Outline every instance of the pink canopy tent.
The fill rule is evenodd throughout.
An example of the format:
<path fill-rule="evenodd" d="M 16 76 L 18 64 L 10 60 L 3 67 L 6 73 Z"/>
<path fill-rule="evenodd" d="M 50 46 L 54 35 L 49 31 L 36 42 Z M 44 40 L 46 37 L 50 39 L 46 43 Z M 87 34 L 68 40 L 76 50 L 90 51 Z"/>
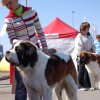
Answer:
<path fill-rule="evenodd" d="M 78 32 L 78 31 L 67 24 L 58 18 L 55 18 L 54 20 L 43 29 L 46 37 L 49 48 L 54 48 L 61 52 L 70 53 L 71 53 L 74 47 L 74 40 Z"/>

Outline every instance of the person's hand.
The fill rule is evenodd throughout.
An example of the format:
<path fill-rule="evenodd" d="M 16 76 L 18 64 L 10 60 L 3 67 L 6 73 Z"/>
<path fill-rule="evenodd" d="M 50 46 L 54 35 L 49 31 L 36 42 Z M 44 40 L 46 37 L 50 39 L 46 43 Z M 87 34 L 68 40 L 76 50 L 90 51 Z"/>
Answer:
<path fill-rule="evenodd" d="M 14 39 L 12 42 L 12 44 L 13 44 L 19 41 L 18 39 Z"/>
<path fill-rule="evenodd" d="M 48 49 L 42 49 L 42 50 L 45 54 L 49 55 L 49 53 Z"/>

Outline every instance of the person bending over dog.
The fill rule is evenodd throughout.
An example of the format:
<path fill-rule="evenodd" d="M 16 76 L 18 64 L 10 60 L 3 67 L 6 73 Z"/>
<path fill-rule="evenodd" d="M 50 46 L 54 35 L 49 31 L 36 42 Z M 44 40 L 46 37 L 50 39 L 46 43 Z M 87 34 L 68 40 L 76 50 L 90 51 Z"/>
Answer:
<path fill-rule="evenodd" d="M 38 46 L 39 48 L 38 40 L 35 33 L 35 30 L 37 34 L 38 33 L 40 41 L 41 42 L 43 51 L 48 54 L 48 49 L 44 33 L 41 26 L 38 16 L 38 14 L 35 10 L 30 7 L 26 7 L 20 4 L 19 4 L 18 0 L 2 0 L 2 5 L 5 6 L 6 6 L 6 8 L 10 11 L 8 15 L 7 15 L 5 19 L 5 23 L 4 23 L 7 27 L 6 26 L 6 30 L 8 34 L 11 44 L 13 44 L 13 42 L 15 39 L 22 40 L 28 40 L 32 42 Z M 24 85 L 20 74 L 18 70 L 16 69 L 15 68 L 15 73 L 16 85 L 15 96 L 15 100 L 26 100 L 27 94 L 26 89 Z"/>

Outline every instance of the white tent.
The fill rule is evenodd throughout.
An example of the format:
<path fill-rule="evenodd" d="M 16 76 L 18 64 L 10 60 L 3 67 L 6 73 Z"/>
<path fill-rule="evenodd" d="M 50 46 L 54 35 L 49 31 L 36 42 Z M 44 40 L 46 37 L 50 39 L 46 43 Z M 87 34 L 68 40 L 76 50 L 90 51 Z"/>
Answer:
<path fill-rule="evenodd" d="M 74 40 L 78 32 L 78 31 L 62 21 L 58 18 L 55 19 L 48 25 L 43 29 L 45 34 L 46 38 L 49 48 L 54 48 L 59 51 L 65 53 L 71 53 L 74 47 Z"/>

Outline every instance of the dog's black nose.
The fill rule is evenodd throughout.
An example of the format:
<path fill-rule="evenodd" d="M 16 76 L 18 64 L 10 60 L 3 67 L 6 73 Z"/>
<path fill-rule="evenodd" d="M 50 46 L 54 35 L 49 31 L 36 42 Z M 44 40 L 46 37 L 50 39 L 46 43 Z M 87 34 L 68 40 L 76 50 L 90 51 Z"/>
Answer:
<path fill-rule="evenodd" d="M 6 54 L 9 54 L 10 52 L 11 51 L 6 51 Z"/>

